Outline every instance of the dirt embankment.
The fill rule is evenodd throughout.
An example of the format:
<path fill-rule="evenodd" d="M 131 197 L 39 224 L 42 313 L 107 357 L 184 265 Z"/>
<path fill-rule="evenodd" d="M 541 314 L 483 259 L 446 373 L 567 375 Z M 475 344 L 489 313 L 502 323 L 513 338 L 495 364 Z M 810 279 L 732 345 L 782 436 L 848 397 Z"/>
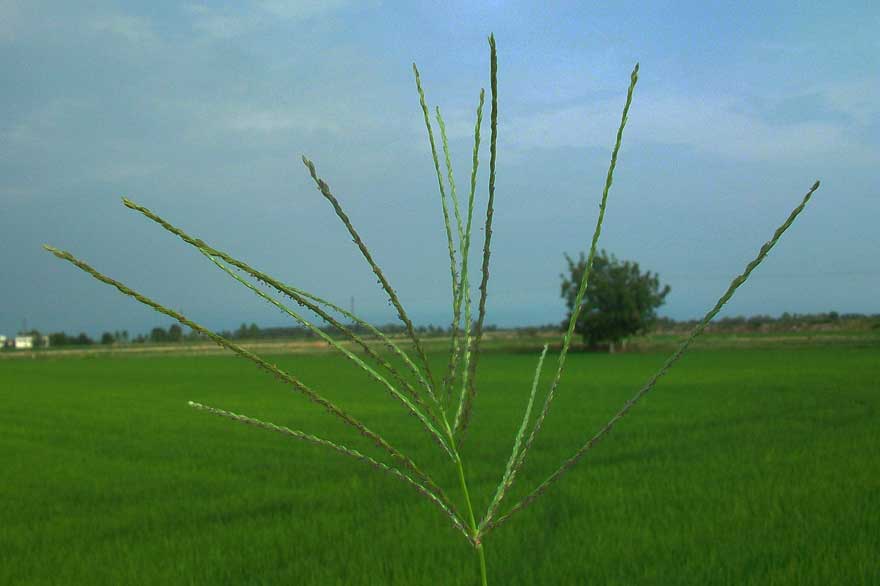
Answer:
<path fill-rule="evenodd" d="M 94 356 L 155 355 L 213 355 L 228 354 L 228 350 L 210 342 L 186 344 L 137 344 L 72 348 L 47 349 L 24 351 L 8 351 L 0 353 L 0 359 L 31 359 Z M 325 352 L 329 347 L 327 343 L 320 341 L 282 341 L 256 342 L 243 342 L 238 344 L 251 351 L 272 354 Z"/>

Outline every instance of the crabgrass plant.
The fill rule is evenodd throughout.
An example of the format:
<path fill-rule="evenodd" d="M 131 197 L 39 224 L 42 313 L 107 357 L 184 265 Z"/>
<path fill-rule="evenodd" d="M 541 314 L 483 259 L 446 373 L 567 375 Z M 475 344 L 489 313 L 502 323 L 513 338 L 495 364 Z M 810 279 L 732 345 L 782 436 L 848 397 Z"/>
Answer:
<path fill-rule="evenodd" d="M 364 463 L 411 486 L 444 516 L 472 547 L 479 562 L 479 583 L 488 584 L 484 544 L 490 532 L 532 503 L 578 463 L 625 416 L 682 355 L 761 262 L 802 211 L 820 184 L 816 182 L 766 243 L 667 360 L 601 429 L 552 473 L 516 503 L 506 505 L 505 499 L 542 427 L 559 388 L 600 235 L 626 123 L 638 77 L 638 63 L 633 69 L 600 201 L 598 217 L 592 237 L 587 264 L 556 362 L 555 373 L 537 416 L 533 416 L 542 368 L 549 351 L 546 344 L 540 353 L 522 421 L 517 430 L 508 462 L 490 503 L 481 516 L 473 508 L 461 449 L 478 390 L 477 377 L 487 303 L 495 189 L 498 122 L 497 59 L 494 36 L 489 37 L 491 98 L 488 184 L 478 302 L 474 313 L 469 261 L 476 194 L 485 90 L 481 90 L 476 111 L 471 173 L 467 198 L 462 203 L 455 184 L 445 124 L 439 108 L 429 109 L 417 67 L 412 66 L 437 180 L 448 251 L 451 280 L 452 319 L 449 358 L 443 373 L 432 372 L 426 352 L 400 299 L 333 192 L 309 159 L 302 159 L 320 194 L 327 200 L 348 231 L 403 323 L 408 341 L 403 346 L 351 312 L 313 294 L 283 282 L 185 232 L 148 209 L 126 198 L 123 203 L 195 248 L 225 273 L 320 337 L 380 385 L 415 418 L 457 474 L 460 494 L 455 500 L 413 460 L 375 431 L 318 391 L 253 352 L 102 273 L 70 253 L 47 245 L 46 250 L 142 303 L 180 322 L 251 362 L 353 428 L 375 446 L 377 454 L 368 455 L 336 441 L 191 401 L 192 408 L 320 446 Z M 342 334 L 342 343 L 304 316 L 305 309 Z M 437 144 L 432 115 L 439 130 L 440 150 Z"/>

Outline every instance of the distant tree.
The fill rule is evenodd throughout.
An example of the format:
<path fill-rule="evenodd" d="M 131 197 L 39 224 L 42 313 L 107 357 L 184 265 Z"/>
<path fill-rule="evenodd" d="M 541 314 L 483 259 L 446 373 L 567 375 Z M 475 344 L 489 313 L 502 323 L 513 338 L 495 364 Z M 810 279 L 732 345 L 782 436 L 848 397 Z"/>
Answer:
<path fill-rule="evenodd" d="M 72 340 L 63 332 L 55 332 L 48 335 L 50 346 L 53 347 L 59 347 L 68 345 L 72 343 Z"/>
<path fill-rule="evenodd" d="M 160 343 L 168 341 L 168 334 L 164 328 L 159 327 L 155 327 L 151 330 L 149 338 L 150 342 L 156 343 Z"/>
<path fill-rule="evenodd" d="M 115 337 L 112 333 L 108 332 L 104 332 L 101 337 L 100 341 L 102 345 L 109 345 L 115 343 Z"/>
<path fill-rule="evenodd" d="M 172 324 L 168 330 L 168 341 L 173 342 L 180 342 L 183 337 L 183 332 L 181 326 L 177 324 Z"/>
<path fill-rule="evenodd" d="M 638 263 L 631 261 L 621 261 L 603 250 L 594 257 L 581 312 L 577 322 L 575 331 L 583 336 L 584 342 L 594 347 L 603 342 L 609 343 L 612 353 L 616 344 L 628 336 L 646 331 L 656 317 L 656 309 L 661 306 L 670 290 L 669 285 L 661 286 L 658 275 L 641 271 Z M 578 290 L 587 262 L 582 252 L 576 261 L 566 254 L 567 274 L 562 274 L 561 295 L 566 301 L 568 313 L 564 327 L 566 327 L 575 303 Z"/>
<path fill-rule="evenodd" d="M 77 345 L 91 345 L 95 342 L 86 334 L 82 332 L 71 342 Z"/>
<path fill-rule="evenodd" d="M 748 327 L 752 330 L 756 330 L 760 329 L 762 325 L 766 322 L 765 316 L 759 314 L 755 314 L 757 315 L 750 316 L 746 319 L 746 323 Z"/>

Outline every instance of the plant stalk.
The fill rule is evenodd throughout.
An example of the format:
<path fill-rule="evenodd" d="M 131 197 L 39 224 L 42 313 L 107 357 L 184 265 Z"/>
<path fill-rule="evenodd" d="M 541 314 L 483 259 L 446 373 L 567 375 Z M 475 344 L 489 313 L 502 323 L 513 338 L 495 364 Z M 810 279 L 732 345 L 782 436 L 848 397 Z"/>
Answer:
<path fill-rule="evenodd" d="M 474 541 L 474 547 L 477 553 L 480 568 L 481 586 L 487 586 L 487 572 L 484 552 L 482 544 L 479 540 L 479 531 L 473 511 L 472 503 L 470 498 L 461 458 L 454 443 L 455 441 L 450 429 L 450 441 L 453 441 L 453 450 L 456 456 L 456 462 L 460 483 L 466 503 L 468 518 Z"/>

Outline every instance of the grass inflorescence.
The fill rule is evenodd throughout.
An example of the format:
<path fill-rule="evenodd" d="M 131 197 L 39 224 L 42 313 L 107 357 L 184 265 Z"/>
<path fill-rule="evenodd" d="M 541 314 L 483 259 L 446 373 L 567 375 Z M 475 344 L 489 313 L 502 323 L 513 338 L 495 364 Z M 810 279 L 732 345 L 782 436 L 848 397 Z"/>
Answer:
<path fill-rule="evenodd" d="M 379 384 L 414 417 L 444 455 L 458 478 L 460 496 L 454 500 L 413 460 L 382 435 L 291 374 L 250 351 L 98 271 L 69 253 L 47 245 L 46 250 L 134 299 L 180 322 L 251 362 L 316 403 L 372 443 L 382 456 L 368 455 L 338 442 L 215 407 L 189 402 L 193 408 L 333 450 L 400 479 L 437 507 L 478 554 L 480 582 L 487 585 L 488 575 L 483 546 L 488 533 L 541 496 L 585 455 L 657 382 L 680 357 L 760 263 L 806 205 L 819 185 L 818 180 L 759 252 L 663 365 L 605 425 L 541 483 L 505 510 L 504 501 L 514 483 L 557 395 L 601 234 L 608 198 L 639 73 L 638 63 L 634 66 L 601 197 L 598 217 L 591 241 L 587 264 L 561 345 L 554 374 L 537 417 L 531 420 L 548 346 L 541 351 L 530 387 L 529 397 L 506 467 L 485 513 L 478 515 L 471 497 L 461 447 L 470 422 L 478 389 L 477 378 L 487 306 L 496 178 L 498 121 L 497 53 L 494 36 L 490 36 L 490 152 L 486 209 L 476 320 L 473 315 L 469 260 L 476 193 L 485 91 L 481 90 L 477 109 L 469 190 L 464 211 L 457 191 L 445 123 L 438 106 L 434 111 L 440 135 L 445 171 L 444 175 L 419 69 L 412 65 L 438 185 L 448 251 L 451 282 L 452 316 L 449 356 L 442 379 L 436 377 L 412 321 L 397 294 L 327 182 L 319 176 L 315 164 L 303 155 L 303 162 L 321 195 L 328 201 L 354 241 L 404 325 L 413 355 L 361 318 L 320 297 L 280 281 L 190 235 L 144 207 L 124 198 L 124 203 L 197 249 L 222 271 L 323 339 L 371 379 Z M 356 346 L 355 352 L 263 288 L 313 313 Z M 400 370 L 343 320 L 362 326 L 406 367 Z"/>

